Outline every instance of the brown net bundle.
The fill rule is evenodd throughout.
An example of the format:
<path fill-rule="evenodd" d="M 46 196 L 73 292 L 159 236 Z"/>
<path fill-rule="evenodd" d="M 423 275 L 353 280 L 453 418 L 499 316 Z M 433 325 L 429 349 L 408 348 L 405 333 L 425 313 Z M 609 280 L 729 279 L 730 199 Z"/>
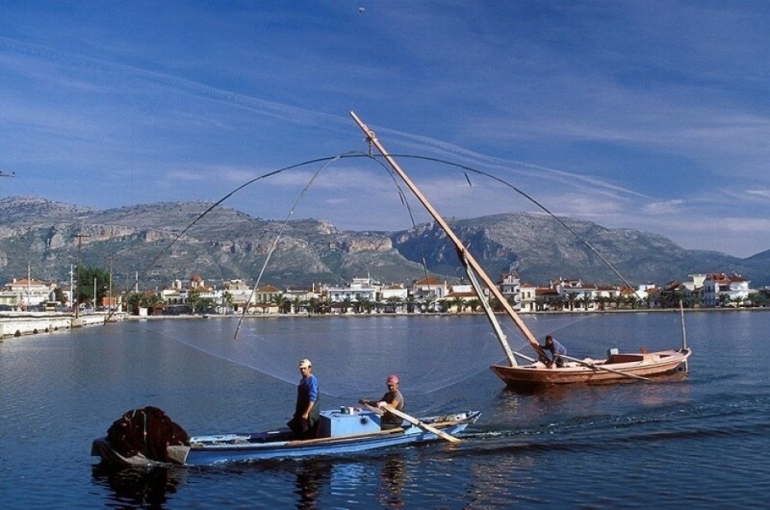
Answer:
<path fill-rule="evenodd" d="M 164 462 L 169 462 L 167 447 L 173 445 L 189 445 L 189 435 L 181 426 L 171 420 L 161 409 L 151 406 L 142 408 L 128 411 L 111 425 L 107 433 L 107 439 L 113 449 L 124 457 L 131 457 L 140 453 L 153 460 Z"/>

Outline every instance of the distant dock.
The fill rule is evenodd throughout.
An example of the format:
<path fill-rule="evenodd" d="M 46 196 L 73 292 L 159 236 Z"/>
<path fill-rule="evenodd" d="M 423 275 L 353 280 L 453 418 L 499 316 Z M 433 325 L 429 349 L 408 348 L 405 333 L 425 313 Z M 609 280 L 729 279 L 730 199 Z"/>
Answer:
<path fill-rule="evenodd" d="M 0 314 L 0 339 L 54 332 L 60 330 L 97 325 L 103 325 L 107 320 L 107 314 L 94 314 L 82 315 L 76 318 L 71 314 L 39 312 L 26 313 L 22 312 L 8 312 Z M 126 314 L 114 314 L 110 317 L 109 322 L 124 320 Z"/>

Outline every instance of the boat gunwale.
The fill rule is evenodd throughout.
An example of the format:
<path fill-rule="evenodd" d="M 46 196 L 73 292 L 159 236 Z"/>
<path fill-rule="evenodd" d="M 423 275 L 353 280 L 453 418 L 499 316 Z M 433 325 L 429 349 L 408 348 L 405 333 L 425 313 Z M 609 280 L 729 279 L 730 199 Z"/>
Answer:
<path fill-rule="evenodd" d="M 603 371 L 600 362 L 595 362 L 596 367 L 584 366 L 575 366 L 549 369 L 543 366 L 523 365 L 514 367 L 502 365 L 493 365 L 489 367 L 509 386 L 548 386 L 570 384 L 615 382 L 634 375 L 650 377 L 664 376 L 677 371 L 682 364 L 686 362 L 691 354 L 691 349 L 687 348 L 680 350 L 670 350 L 653 352 L 647 354 L 670 353 L 674 354 L 658 360 L 612 364 L 613 371 Z M 627 375 L 614 372 L 623 372 Z"/>
<path fill-rule="evenodd" d="M 228 451 L 246 451 L 251 450 L 255 451 L 275 449 L 300 449 L 319 445 L 326 446 L 359 442 L 365 442 L 370 439 L 374 442 L 380 439 L 387 439 L 425 435 L 435 435 L 430 432 L 422 430 L 419 426 L 413 425 L 408 427 L 404 427 L 326 437 L 301 440 L 275 441 L 262 441 L 231 443 L 220 443 L 212 442 L 208 443 L 194 442 L 195 437 L 206 437 L 202 436 L 192 437 L 190 443 L 190 451 L 200 452 L 213 451 L 219 452 Z M 465 411 L 466 418 L 461 420 L 450 420 L 439 422 L 429 423 L 430 418 L 423 419 L 424 423 L 428 423 L 437 428 L 455 428 L 462 425 L 462 430 L 477 420 L 481 413 L 480 411 Z"/>

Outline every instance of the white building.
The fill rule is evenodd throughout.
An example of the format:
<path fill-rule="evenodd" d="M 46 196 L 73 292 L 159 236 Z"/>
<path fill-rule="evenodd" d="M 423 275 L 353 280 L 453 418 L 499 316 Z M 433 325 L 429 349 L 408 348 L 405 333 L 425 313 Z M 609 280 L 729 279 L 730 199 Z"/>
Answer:
<path fill-rule="evenodd" d="M 703 298 L 704 306 L 708 307 L 723 306 L 733 304 L 736 306 L 742 301 L 747 299 L 751 291 L 748 280 L 739 275 L 735 274 L 729 276 L 724 273 L 711 273 L 705 276 L 703 287 Z"/>
<path fill-rule="evenodd" d="M 522 295 L 522 288 L 519 276 L 517 273 L 505 273 L 497 283 L 497 285 L 501 293 L 506 299 L 515 311 L 521 311 Z"/>
<path fill-rule="evenodd" d="M 449 292 L 449 287 L 446 281 L 441 282 L 435 277 L 431 276 L 412 282 L 412 294 L 417 301 L 433 301 L 445 298 Z"/>
<path fill-rule="evenodd" d="M 56 283 L 35 281 L 34 279 L 26 279 L 18 280 L 14 279 L 12 282 L 6 283 L 4 291 L 0 293 L 0 304 L 4 304 L 17 308 L 26 309 L 40 305 L 50 301 L 54 300 L 54 292 L 57 287 Z"/>
<path fill-rule="evenodd" d="M 326 290 L 327 298 L 329 303 L 337 303 L 342 302 L 348 299 L 355 303 L 361 301 L 367 301 L 376 302 L 380 286 L 379 282 L 376 282 L 367 276 L 366 278 L 354 278 L 352 282 L 346 287 L 328 287 Z"/>

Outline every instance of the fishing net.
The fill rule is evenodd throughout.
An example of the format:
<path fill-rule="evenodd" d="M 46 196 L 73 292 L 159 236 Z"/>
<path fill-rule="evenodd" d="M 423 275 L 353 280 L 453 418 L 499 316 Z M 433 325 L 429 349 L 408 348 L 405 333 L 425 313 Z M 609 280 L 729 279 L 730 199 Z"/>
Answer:
<path fill-rule="evenodd" d="M 131 457 L 140 453 L 153 460 L 164 462 L 169 462 L 167 446 L 189 444 L 189 435 L 181 426 L 171 420 L 161 409 L 151 406 L 138 409 L 130 410 L 112 424 L 108 430 L 107 439 L 113 449 L 124 457 Z"/>

